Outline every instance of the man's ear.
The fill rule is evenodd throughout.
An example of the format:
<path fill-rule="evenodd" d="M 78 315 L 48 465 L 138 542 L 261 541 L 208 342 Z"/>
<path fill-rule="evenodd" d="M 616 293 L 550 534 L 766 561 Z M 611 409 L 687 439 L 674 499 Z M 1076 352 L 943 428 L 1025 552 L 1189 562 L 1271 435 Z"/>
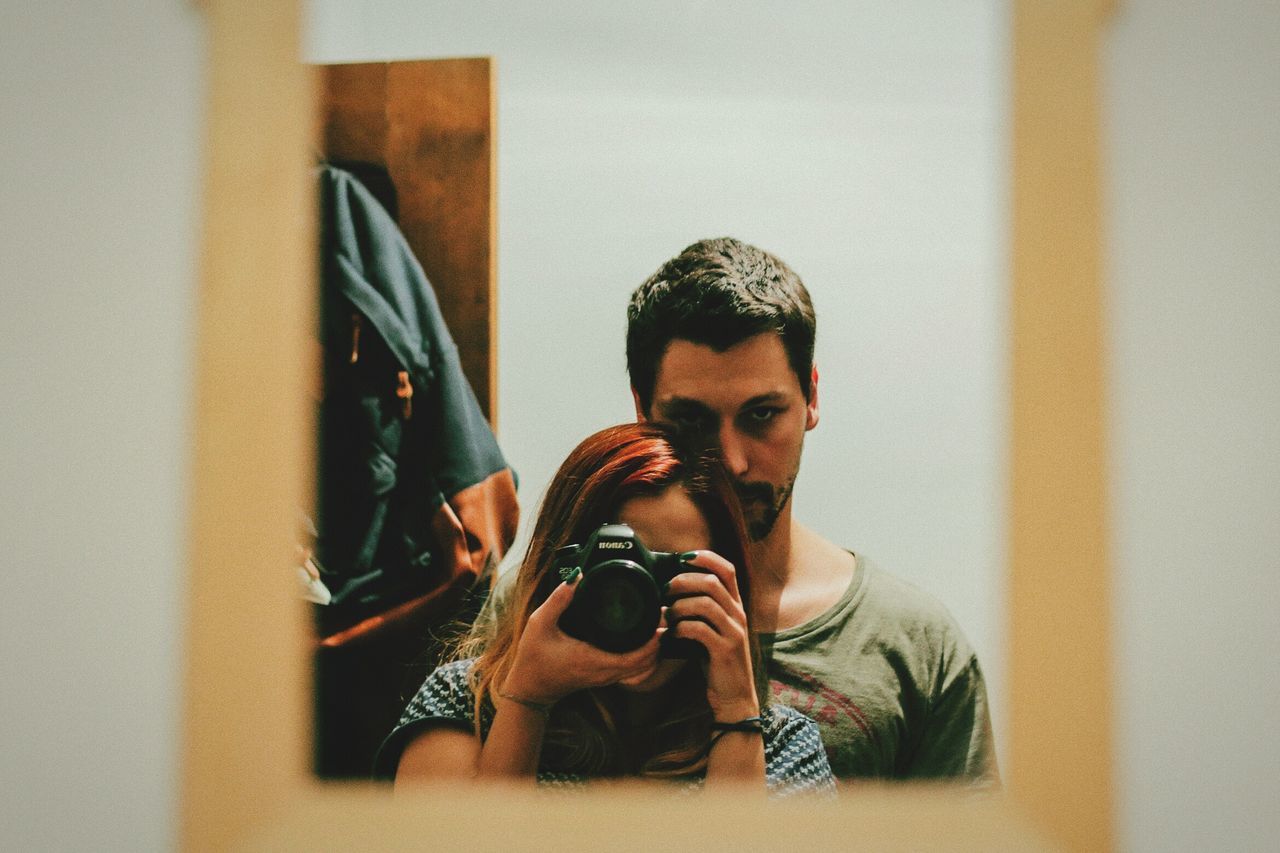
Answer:
<path fill-rule="evenodd" d="M 806 431 L 811 430 L 817 426 L 819 419 L 818 390 L 819 384 L 819 377 L 817 368 L 815 363 L 811 370 L 811 376 L 809 394 L 806 409 L 806 423 L 805 427 Z"/>
<path fill-rule="evenodd" d="M 636 415 L 637 422 L 646 422 L 648 419 L 643 410 L 638 392 L 633 386 L 631 389 Z"/>

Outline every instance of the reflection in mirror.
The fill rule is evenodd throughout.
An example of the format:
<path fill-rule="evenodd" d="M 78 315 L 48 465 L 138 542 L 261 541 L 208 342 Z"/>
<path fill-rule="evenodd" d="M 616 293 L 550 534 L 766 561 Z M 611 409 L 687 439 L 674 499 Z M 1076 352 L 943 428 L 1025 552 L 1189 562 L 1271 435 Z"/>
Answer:
<path fill-rule="evenodd" d="M 308 590 L 322 589 L 315 609 L 316 769 L 325 777 L 367 777 L 377 747 L 399 715 L 406 678 L 419 681 L 435 662 L 441 626 L 470 622 L 495 565 L 514 534 L 517 517 L 514 476 L 497 446 L 486 415 L 491 415 L 489 326 L 491 305 L 490 126 L 490 61 L 478 59 L 327 66 L 322 71 L 323 162 L 318 170 L 320 213 L 320 333 L 323 361 L 314 559 Z"/>
<path fill-rule="evenodd" d="M 600 430 L 576 447 L 552 480 L 535 526 L 528 554 L 477 658 L 466 655 L 436 670 L 418 693 L 378 759 L 398 785 L 453 777 L 503 780 L 535 776 L 542 785 L 581 785 L 594 778 L 640 777 L 685 786 L 767 785 L 772 796 L 831 795 L 835 784 L 817 724 L 788 707 L 767 703 L 769 684 L 758 678 L 749 616 L 752 602 L 746 554 L 750 546 L 729 473 L 669 427 L 634 422 Z"/>
<path fill-rule="evenodd" d="M 481 3 L 454 11 L 409 3 L 311 3 L 307 55 L 314 62 L 368 62 L 406 57 L 495 56 L 495 186 L 499 240 L 479 253 L 501 273 L 481 322 L 451 328 L 460 348 L 483 337 L 489 368 L 465 370 L 478 396 L 502 416 L 495 431 L 502 456 L 520 475 L 521 532 L 514 551 L 523 552 L 543 493 L 562 460 L 586 434 L 635 417 L 623 352 L 626 299 L 661 263 L 698 238 L 734 235 L 783 259 L 804 280 L 817 311 L 821 422 L 807 434 L 793 499 L 795 514 L 820 541 L 848 549 L 945 604 L 981 660 L 997 735 L 1003 718 L 1002 602 L 1005 228 L 1005 4 L 809 4 L 780 20 L 769 4 L 737 5 L 731 18 L 707 5 L 669 3 L 637 10 L 540 4 L 536 13 Z M 319 768 L 326 775 L 364 775 L 371 751 L 430 668 L 433 637 L 446 622 L 417 625 L 397 656 L 381 656 L 380 695 L 395 694 L 372 720 L 360 710 L 326 728 L 325 714 L 375 687 L 355 682 L 316 696 L 323 730 L 318 753 L 360 740 L 357 757 Z M 776 700 L 804 705 L 812 716 L 865 721 L 866 707 L 785 681 L 774 687 Z M 439 293 L 442 288 L 431 247 L 415 252 Z M 419 165 L 413 172 L 435 182 L 441 171 Z M 475 134 L 461 134 L 448 152 L 462 151 Z M 404 180 L 393 178 L 404 217 Z M 442 210 L 467 208 L 457 195 Z M 394 115 L 374 110 L 375 127 Z"/>

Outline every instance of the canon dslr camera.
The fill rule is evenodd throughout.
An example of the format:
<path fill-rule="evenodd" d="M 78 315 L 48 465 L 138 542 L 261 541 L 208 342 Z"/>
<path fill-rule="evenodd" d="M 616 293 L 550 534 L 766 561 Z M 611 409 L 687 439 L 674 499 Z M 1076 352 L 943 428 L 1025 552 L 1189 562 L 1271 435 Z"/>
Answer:
<path fill-rule="evenodd" d="M 677 554 L 647 550 L 632 528 L 624 523 L 603 524 L 581 545 L 562 546 L 556 553 L 556 566 L 563 578 L 576 566 L 583 573 L 570 604 L 559 620 L 559 625 L 565 633 L 609 652 L 620 653 L 636 649 L 649 640 L 658 626 L 664 601 L 663 588 L 676 575 L 686 571 L 701 571 L 681 562 Z M 667 658 L 693 658 L 706 654 L 701 644 L 688 639 L 663 637 L 660 655 Z"/>

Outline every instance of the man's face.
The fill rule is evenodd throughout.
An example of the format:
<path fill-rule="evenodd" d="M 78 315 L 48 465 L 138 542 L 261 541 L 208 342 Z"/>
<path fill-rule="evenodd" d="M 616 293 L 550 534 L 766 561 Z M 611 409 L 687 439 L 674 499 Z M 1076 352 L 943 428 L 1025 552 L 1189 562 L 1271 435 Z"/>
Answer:
<path fill-rule="evenodd" d="M 672 341 L 657 366 L 651 411 L 636 411 L 639 417 L 674 425 L 682 431 L 696 434 L 718 447 L 729 472 L 734 479 L 752 540 L 765 540 L 788 505 L 799 465 L 804 433 L 818 424 L 817 375 L 814 371 L 809 399 L 804 397 L 779 335 L 770 332 L 751 337 L 722 352 L 681 338 Z"/>

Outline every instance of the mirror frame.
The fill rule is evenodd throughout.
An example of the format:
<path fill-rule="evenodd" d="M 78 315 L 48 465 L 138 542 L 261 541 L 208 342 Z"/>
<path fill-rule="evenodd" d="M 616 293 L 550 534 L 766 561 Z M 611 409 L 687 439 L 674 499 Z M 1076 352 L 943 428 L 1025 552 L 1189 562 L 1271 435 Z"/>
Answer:
<path fill-rule="evenodd" d="M 372 848 L 435 834 L 468 840 L 476 849 L 498 849 L 510 842 L 459 818 L 498 804 L 517 817 L 534 808 L 546 825 L 536 838 L 583 843 L 582 815 L 503 791 L 441 791 L 433 800 L 388 797 L 368 784 L 321 784 L 310 773 L 310 703 L 304 616 L 290 571 L 297 506 L 310 501 L 313 452 L 309 394 L 318 367 L 313 341 L 315 72 L 300 62 L 302 0 L 203 0 L 208 36 L 208 100 L 203 189 L 181 758 L 180 845 L 189 850 L 282 845 L 309 850 L 348 838 Z M 981 808 L 916 788 L 873 789 L 822 814 L 826 826 L 848 825 L 869 847 L 906 843 L 978 849 L 1018 848 L 1036 839 L 1099 851 L 1113 847 L 1112 725 L 1102 243 L 1099 47 L 1112 4 L 1106 0 L 1012 0 L 1011 277 L 1008 354 L 1010 391 L 1007 605 L 1009 728 L 1004 774 L 1009 796 Z M 813 825 L 802 810 L 762 810 L 729 806 L 727 819 L 702 820 L 699 832 L 729 832 L 703 846 L 729 849 L 724 837 Z M 615 834 L 643 793 L 631 790 L 594 810 L 590 825 Z"/>

